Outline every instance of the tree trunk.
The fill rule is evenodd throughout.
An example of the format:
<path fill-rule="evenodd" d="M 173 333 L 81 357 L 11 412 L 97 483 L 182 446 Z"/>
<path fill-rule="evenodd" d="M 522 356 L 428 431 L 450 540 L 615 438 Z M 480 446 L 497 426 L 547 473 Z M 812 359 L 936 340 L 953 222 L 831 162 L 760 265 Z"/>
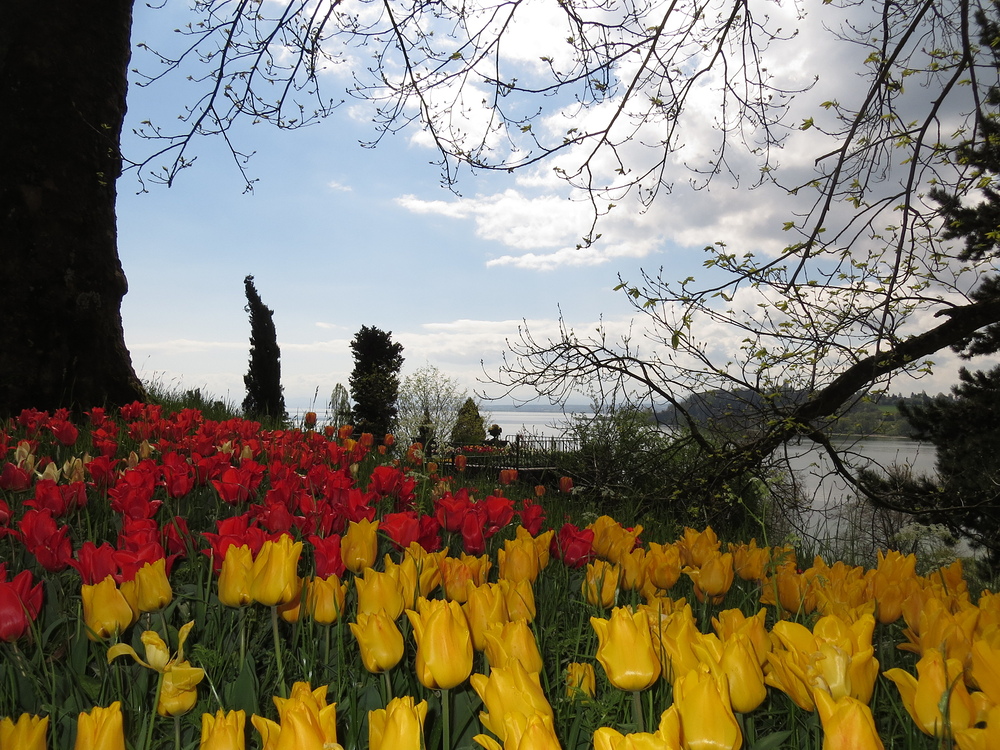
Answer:
<path fill-rule="evenodd" d="M 0 286 L 0 416 L 17 414 L 23 408 L 53 409 L 64 406 L 79 409 L 123 404 L 144 396 L 125 345 L 120 308 L 127 286 L 117 251 L 115 184 L 123 166 L 118 145 L 125 111 L 133 0 L 103 0 L 87 3 L 76 0 L 50 0 L 44 3 L 13 0 L 5 4 L 0 33 Z"/>

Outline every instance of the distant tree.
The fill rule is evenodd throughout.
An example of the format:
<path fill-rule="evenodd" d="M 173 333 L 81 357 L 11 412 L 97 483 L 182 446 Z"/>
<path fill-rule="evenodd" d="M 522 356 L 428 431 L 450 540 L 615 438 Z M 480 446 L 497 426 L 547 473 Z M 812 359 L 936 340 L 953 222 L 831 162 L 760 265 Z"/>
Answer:
<path fill-rule="evenodd" d="M 467 394 L 456 379 L 449 377 L 434 365 L 427 364 L 402 379 L 399 392 L 397 432 L 408 440 L 420 435 L 420 430 L 426 426 L 432 438 L 440 441 L 448 439 L 455 425 L 460 407 Z"/>
<path fill-rule="evenodd" d="M 334 387 L 331 396 L 329 404 L 330 419 L 332 424 L 338 428 L 351 422 L 352 417 L 350 400 L 348 391 L 341 383 L 337 383 Z"/>
<path fill-rule="evenodd" d="M 249 313 L 251 329 L 249 370 L 244 379 L 247 393 L 242 405 L 245 414 L 254 417 L 284 418 L 286 414 L 282 387 L 280 383 L 280 351 L 277 341 L 272 309 L 264 305 L 255 287 L 252 275 L 247 275 L 244 281 L 248 303 L 244 310 Z"/>
<path fill-rule="evenodd" d="M 351 395 L 353 399 L 352 420 L 357 432 L 367 432 L 380 436 L 393 430 L 397 413 L 397 403 L 399 391 L 399 371 L 403 365 L 402 345 L 391 340 L 391 332 L 385 332 L 375 327 L 362 326 L 350 344 L 355 362 L 349 381 Z"/>
<path fill-rule="evenodd" d="M 457 418 L 450 437 L 451 443 L 455 445 L 475 445 L 484 442 L 486 438 L 486 430 L 485 419 L 481 414 L 478 406 L 473 398 L 468 397 L 457 412 Z"/>
<path fill-rule="evenodd" d="M 915 439 L 932 443 L 937 449 L 936 467 L 937 477 L 911 475 L 891 471 L 889 478 L 869 472 L 864 475 L 865 487 L 878 496 L 878 504 L 908 512 L 924 523 L 942 524 L 986 551 L 992 567 L 1000 567 L 1000 461 L 996 460 L 1000 452 L 1000 366 L 986 372 L 961 369 L 959 384 L 952 388 L 953 396 L 940 395 L 926 401 L 903 401 L 899 408 L 913 429 Z"/>

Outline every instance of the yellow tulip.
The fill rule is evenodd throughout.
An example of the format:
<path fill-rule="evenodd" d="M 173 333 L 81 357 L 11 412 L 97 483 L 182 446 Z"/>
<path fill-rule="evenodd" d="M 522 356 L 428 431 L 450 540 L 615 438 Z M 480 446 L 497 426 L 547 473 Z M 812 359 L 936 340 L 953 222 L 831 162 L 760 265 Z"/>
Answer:
<path fill-rule="evenodd" d="M 358 643 L 363 663 L 368 671 L 377 674 L 393 668 L 400 662 L 405 650 L 404 639 L 393 618 L 386 614 L 383 609 L 375 613 L 358 612 L 356 623 L 350 623 L 350 628 Z"/>
<path fill-rule="evenodd" d="M 414 556 L 407 554 L 403 558 L 401 562 L 397 564 L 387 555 L 385 556 L 384 571 L 389 577 L 393 579 L 402 598 L 404 609 L 413 609 L 419 597 L 428 597 L 441 583 L 441 572 L 436 560 L 432 557 L 428 556 L 418 561 Z"/>
<path fill-rule="evenodd" d="M 585 697 L 594 697 L 596 690 L 596 677 L 593 665 L 589 663 L 574 662 L 568 664 L 565 675 L 566 679 L 566 696 L 573 699 Z"/>
<path fill-rule="evenodd" d="M 378 544 L 377 530 L 380 522 L 363 519 L 359 522 L 351 521 L 346 532 L 341 539 L 341 557 L 347 569 L 356 574 L 361 574 L 365 569 L 373 566 L 377 558 Z"/>
<path fill-rule="evenodd" d="M 541 672 L 544 665 L 533 633 L 526 620 L 519 619 L 504 623 L 496 623 L 486 629 L 485 636 L 485 652 L 491 667 L 505 665 L 509 658 L 515 658 L 521 662 L 529 672 Z"/>
<path fill-rule="evenodd" d="M 485 634 L 488 628 L 495 623 L 503 623 L 509 621 L 509 615 L 503 589 L 500 585 L 487 583 L 478 586 L 469 581 L 467 585 L 466 600 L 461 606 L 468 622 L 474 649 L 478 651 L 484 651 L 486 645 Z"/>
<path fill-rule="evenodd" d="M 974 641 L 971 647 L 971 667 L 970 674 L 976 686 L 985 693 L 994 704 L 1000 705 L 1000 645 L 993 645 L 982 639 Z"/>
<path fill-rule="evenodd" d="M 702 602 L 706 596 L 713 604 L 720 604 L 731 587 L 734 579 L 733 556 L 729 552 L 722 554 L 715 554 L 708 556 L 699 568 L 686 567 L 683 571 L 693 581 L 696 597 Z"/>
<path fill-rule="evenodd" d="M 390 574 L 374 570 L 370 567 L 365 569 L 364 575 L 355 578 L 355 583 L 358 599 L 358 613 L 372 614 L 382 609 L 393 620 L 398 618 L 404 609 L 404 600 L 396 581 Z"/>
<path fill-rule="evenodd" d="M 183 651 L 184 645 L 194 625 L 194 621 L 190 621 L 181 627 L 178 633 L 178 653 L 172 657 L 168 646 L 156 631 L 144 631 L 141 636 L 145 652 L 145 660 L 139 657 L 136 651 L 130 645 L 121 643 L 113 645 L 107 652 L 107 660 L 109 664 L 117 657 L 125 655 L 131 656 L 137 663 L 146 668 L 162 673 L 166 671 L 176 662 L 183 660 Z"/>
<path fill-rule="evenodd" d="M 724 641 L 736 635 L 744 635 L 751 644 L 759 664 L 763 667 L 772 648 L 772 642 L 765 623 L 767 610 L 762 608 L 755 615 L 748 617 L 739 609 L 731 609 L 722 611 L 712 621 L 715 632 Z"/>
<path fill-rule="evenodd" d="M 683 537 L 677 543 L 680 550 L 682 562 L 685 566 L 699 568 L 712 556 L 719 552 L 721 545 L 713 529 L 709 525 L 704 531 L 699 532 L 691 528 L 685 528 Z"/>
<path fill-rule="evenodd" d="M 645 732 L 624 734 L 612 728 L 606 727 L 600 727 L 593 733 L 593 750 L 677 750 L 679 745 L 672 744 L 657 734 Z"/>
<path fill-rule="evenodd" d="M 96 707 L 91 712 L 81 712 L 78 717 L 77 726 L 77 734 L 74 750 L 126 750 L 124 735 L 123 718 L 120 701 L 115 701 L 108 708 Z"/>
<path fill-rule="evenodd" d="M 526 579 L 515 581 L 507 579 L 500 579 L 497 584 L 505 601 L 509 620 L 524 619 L 531 623 L 536 615 L 536 604 L 532 583 Z"/>
<path fill-rule="evenodd" d="M 158 714 L 162 716 L 179 716 L 187 713 L 192 710 L 197 702 L 197 686 L 204 677 L 204 669 L 192 667 L 188 661 L 180 661 L 174 663 L 164 672 L 157 707 Z"/>
<path fill-rule="evenodd" d="M 261 736 L 264 750 L 343 750 L 337 742 L 336 723 L 336 704 L 326 704 L 327 685 L 312 689 L 308 682 L 295 682 L 289 698 L 273 697 L 279 716 L 279 724 L 256 714 L 250 720 Z"/>
<path fill-rule="evenodd" d="M 512 581 L 528 580 L 533 584 L 540 573 L 540 564 L 538 550 L 530 536 L 527 540 L 521 539 L 507 540 L 503 549 L 497 551 L 499 578 Z"/>
<path fill-rule="evenodd" d="M 876 729 L 869 705 L 848 696 L 835 699 L 824 690 L 816 689 L 814 693 L 814 699 L 824 733 L 823 750 L 883 750 L 884 747 Z"/>
<path fill-rule="evenodd" d="M 917 677 L 900 668 L 889 669 L 883 674 L 897 685 L 904 706 L 919 729 L 927 735 L 941 737 L 970 727 L 975 719 L 975 708 L 962 678 L 962 663 L 956 659 L 945 659 L 937 648 L 928 648 L 917 664 Z M 946 705 L 949 710 L 946 718 L 941 708 Z"/>
<path fill-rule="evenodd" d="M 619 555 L 618 562 L 621 572 L 619 582 L 621 588 L 629 591 L 642 589 L 646 580 L 646 551 L 640 547 Z"/>
<path fill-rule="evenodd" d="M 137 602 L 139 612 L 156 612 L 167 606 L 172 599 L 172 590 L 165 569 L 166 560 L 162 557 L 153 562 L 144 564 L 136 573 L 134 580 L 137 588 Z"/>
<path fill-rule="evenodd" d="M 208 713 L 202 714 L 201 737 L 199 750 L 245 750 L 245 729 L 246 715 L 244 710 L 226 712 L 220 709 L 213 715 Z"/>
<path fill-rule="evenodd" d="M 658 656 L 654 648 L 647 615 L 641 611 L 633 612 L 626 608 L 613 608 L 610 620 L 594 617 L 589 619 L 599 641 L 597 656 L 612 685 L 622 690 L 637 691 L 650 687 L 660 675 L 661 668 Z"/>
<path fill-rule="evenodd" d="M 385 709 L 377 709 L 369 712 L 369 750 L 423 750 L 424 746 L 423 732 L 428 706 L 426 700 L 416 704 L 414 697 L 406 696 L 391 700 Z"/>
<path fill-rule="evenodd" d="M 124 596 L 116 585 L 113 577 L 109 575 L 102 582 L 92 585 L 84 584 L 81 589 L 84 622 L 87 628 L 88 637 L 92 640 L 103 640 L 119 633 L 131 625 L 135 620 L 135 613 Z"/>
<path fill-rule="evenodd" d="M 411 623 L 417 646 L 415 665 L 418 680 L 428 689 L 451 689 L 465 681 L 471 673 L 474 653 L 468 622 L 459 603 L 442 600 L 429 600 L 421 598 L 417 603 L 417 611 L 407 610 L 406 614 Z"/>
<path fill-rule="evenodd" d="M 299 590 L 299 580 L 296 570 L 303 543 L 293 541 L 289 535 L 283 534 L 275 541 L 269 540 L 264 542 L 253 563 L 250 580 L 250 594 L 253 600 L 267 606 L 275 606 L 293 601 Z"/>
<path fill-rule="evenodd" d="M 651 543 L 645 557 L 645 568 L 646 580 L 656 588 L 663 591 L 671 589 L 677 582 L 681 574 L 680 549 L 674 544 L 663 545 L 656 543 Z"/>
<path fill-rule="evenodd" d="M 677 708 L 685 747 L 689 750 L 736 750 L 742 746 L 742 735 L 730 704 L 727 683 L 718 683 L 708 672 L 693 669 L 674 682 L 674 704 Z"/>
<path fill-rule="evenodd" d="M 594 533 L 593 551 L 600 557 L 618 564 L 621 555 L 631 552 L 637 545 L 637 540 L 642 531 L 642 526 L 637 526 L 630 530 L 623 527 L 620 523 L 609 516 L 605 515 L 600 517 L 588 526 Z"/>
<path fill-rule="evenodd" d="M 758 661 L 748 637 L 742 634 L 732 636 L 724 642 L 715 640 L 713 635 L 705 636 L 691 646 L 718 682 L 728 681 L 732 709 L 738 713 L 750 713 L 766 700 L 767 692 L 763 671 Z"/>
<path fill-rule="evenodd" d="M 474 586 L 480 586 L 487 582 L 487 578 L 492 565 L 490 558 L 486 555 L 478 557 L 462 553 L 460 558 L 447 557 L 442 559 L 440 565 L 445 594 L 446 598 L 464 604 L 467 599 L 467 585 L 470 581 Z"/>
<path fill-rule="evenodd" d="M 760 582 L 765 579 L 772 552 L 769 547 L 758 547 L 754 538 L 748 544 L 730 545 L 729 550 L 734 554 L 734 568 L 736 575 L 743 580 Z"/>
<path fill-rule="evenodd" d="M 519 713 L 509 713 L 504 716 L 504 734 L 507 738 L 502 746 L 503 750 L 561 750 L 561 746 L 555 731 L 553 719 L 546 715 L 533 714 L 525 716 Z M 473 739 L 481 746 L 489 750 L 501 750 L 501 745 L 495 740 L 487 735 L 476 735 Z"/>
<path fill-rule="evenodd" d="M 548 566 L 551 556 L 550 549 L 552 540 L 555 534 L 555 529 L 550 529 L 540 534 L 536 537 L 532 537 L 529 531 L 524 527 L 520 525 L 515 529 L 515 538 L 518 539 L 532 542 L 536 548 L 538 555 L 539 569 L 543 570 Z"/>
<path fill-rule="evenodd" d="M 551 722 L 554 718 L 554 712 L 542 689 L 539 674 L 534 672 L 528 672 L 518 660 L 511 660 L 506 666 L 491 668 L 489 677 L 481 674 L 472 674 L 471 685 L 484 704 L 486 711 L 480 713 L 480 719 L 484 727 L 505 742 L 507 738 L 506 727 L 503 718 L 513 713 L 526 717 L 537 715 L 547 716 Z"/>
<path fill-rule="evenodd" d="M 588 562 L 582 587 L 582 591 L 588 604 L 606 609 L 613 606 L 617 598 L 620 575 L 620 568 L 612 563 L 602 560 L 595 560 L 592 564 Z"/>
<path fill-rule="evenodd" d="M 16 722 L 9 718 L 0 718 L 0 750 L 47 750 L 46 736 L 49 720 L 48 716 L 42 717 L 23 713 Z"/>
<path fill-rule="evenodd" d="M 338 620 L 343 610 L 348 586 L 334 573 L 326 578 L 313 577 L 306 583 L 306 610 L 317 623 L 325 625 L 330 625 Z"/>
<path fill-rule="evenodd" d="M 245 545 L 240 546 L 232 545 L 226 550 L 220 571 L 218 582 L 218 598 L 223 605 L 230 607 L 237 608 L 249 605 L 253 600 L 250 594 L 250 584 L 253 567 L 253 557 L 250 547 Z"/>
<path fill-rule="evenodd" d="M 994 750 L 1000 746 L 1000 705 L 994 705 L 985 711 L 985 726 L 976 726 L 965 729 L 955 730 L 954 735 L 954 740 L 960 750 Z"/>
<path fill-rule="evenodd" d="M 679 676 L 697 667 L 700 662 L 692 647 L 701 638 L 689 604 L 679 610 L 665 615 L 650 607 L 639 608 L 646 612 L 657 653 L 660 657 L 664 677 L 673 683 Z"/>

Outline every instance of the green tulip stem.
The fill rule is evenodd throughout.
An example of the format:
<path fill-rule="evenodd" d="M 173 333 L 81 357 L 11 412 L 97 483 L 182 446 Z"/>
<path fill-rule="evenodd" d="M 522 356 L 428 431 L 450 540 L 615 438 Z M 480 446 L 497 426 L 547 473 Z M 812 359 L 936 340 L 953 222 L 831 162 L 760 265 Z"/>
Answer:
<path fill-rule="evenodd" d="M 242 674 L 242 672 L 246 657 L 247 640 L 246 629 L 246 607 L 240 607 L 238 610 L 238 616 L 240 648 L 240 669 Z"/>
<path fill-rule="evenodd" d="M 144 746 L 146 750 L 152 749 L 152 738 L 155 721 L 163 683 L 163 672 L 157 672 L 157 686 L 155 691 L 152 709 L 147 715 L 145 729 L 146 738 Z"/>
<path fill-rule="evenodd" d="M 632 700 L 633 716 L 636 726 L 636 731 L 640 733 L 645 731 L 644 727 L 645 725 L 642 708 L 641 699 L 641 693 L 638 691 L 632 691 Z"/>
<path fill-rule="evenodd" d="M 180 716 L 174 716 L 174 738 L 175 750 L 181 750 L 181 739 L 180 720 Z"/>
<path fill-rule="evenodd" d="M 450 706 L 450 689 L 442 689 L 441 694 L 443 729 L 443 750 L 451 750 L 451 729 Z"/>
<path fill-rule="evenodd" d="M 278 688 L 281 698 L 287 698 L 288 694 L 285 682 L 283 662 L 282 658 L 278 622 L 279 617 L 277 605 L 271 605 L 271 611 L 272 633 L 273 637 L 275 656 L 277 667 Z"/>
<path fill-rule="evenodd" d="M 383 692 L 383 701 L 386 707 L 393 697 L 393 693 L 389 671 L 387 670 L 382 672 Z"/>

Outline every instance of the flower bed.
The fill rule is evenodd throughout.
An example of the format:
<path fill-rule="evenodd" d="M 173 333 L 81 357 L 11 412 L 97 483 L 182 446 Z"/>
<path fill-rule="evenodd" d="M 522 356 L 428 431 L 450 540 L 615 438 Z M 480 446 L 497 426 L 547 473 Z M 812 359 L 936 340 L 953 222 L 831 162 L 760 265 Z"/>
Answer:
<path fill-rule="evenodd" d="M 212 422 L 193 409 L 166 416 L 154 405 L 133 404 L 112 417 L 95 408 L 79 426 L 65 413 L 26 412 L 0 431 L 0 718 L 0 750 L 48 748 L 331 748 L 739 748 L 1000 748 L 1000 600 L 991 592 L 970 596 L 960 563 L 919 577 L 914 557 L 886 551 L 872 569 L 800 557 L 795 548 L 719 541 L 712 529 L 688 529 L 677 539 L 653 539 L 608 517 L 547 519 L 545 507 L 517 485 L 477 488 L 423 465 L 421 452 L 306 430 L 264 431 L 248 420 Z"/>

